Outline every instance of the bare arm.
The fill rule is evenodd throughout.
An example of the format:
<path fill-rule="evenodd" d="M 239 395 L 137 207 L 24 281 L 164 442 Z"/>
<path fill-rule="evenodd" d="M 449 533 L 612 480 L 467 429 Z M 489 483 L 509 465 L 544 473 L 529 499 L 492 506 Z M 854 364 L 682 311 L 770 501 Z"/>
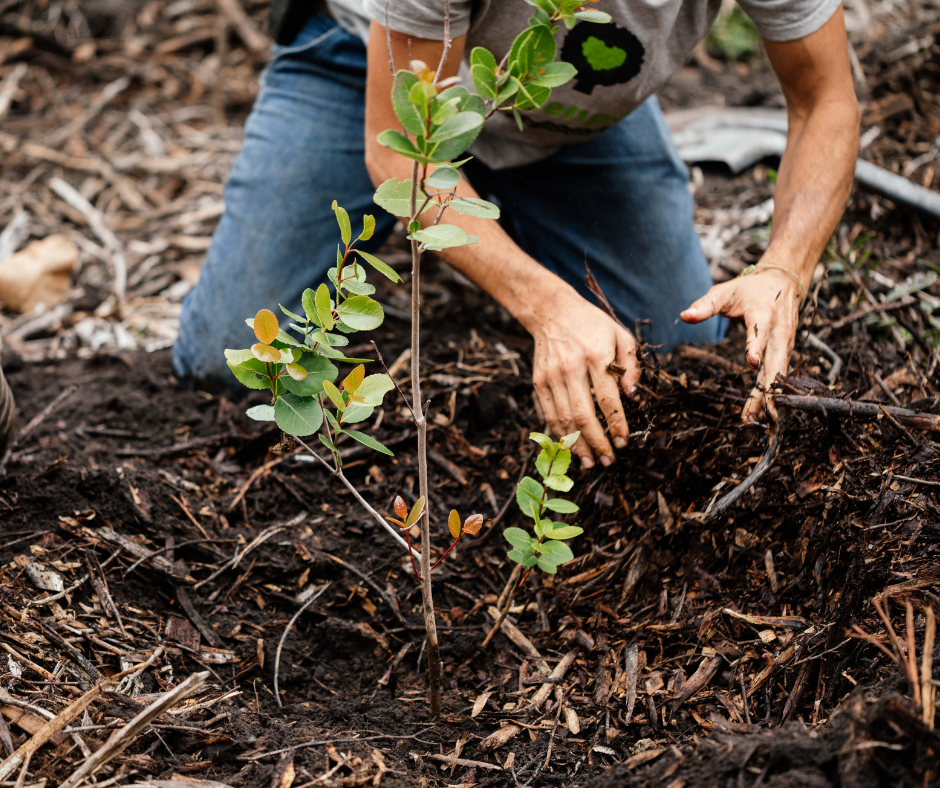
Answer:
<path fill-rule="evenodd" d="M 639 378 L 633 337 L 593 305 L 581 298 L 574 289 L 519 248 L 496 222 L 449 212 L 445 220 L 480 238 L 479 244 L 445 250 L 442 254 L 449 263 L 495 298 L 531 333 L 536 343 L 532 377 L 549 426 L 557 437 L 580 429 L 583 438 L 573 449 L 590 468 L 595 452 L 606 465 L 613 460 L 613 449 L 595 413 L 592 385 L 615 446 L 624 446 L 628 432 L 617 382 L 606 369 L 613 360 L 629 371 L 620 382 L 628 394 Z M 411 163 L 376 143 L 376 136 L 385 129 L 401 127 L 389 99 L 392 83 L 384 28 L 373 22 L 370 33 L 366 101 L 366 164 L 375 185 L 393 177 L 403 180 L 411 177 Z M 442 42 L 411 38 L 410 56 L 436 67 L 441 57 Z M 409 39 L 392 31 L 390 40 L 396 68 L 406 67 L 409 59 Z M 456 75 L 464 51 L 465 37 L 455 39 L 444 68 L 444 77 Z M 457 191 L 464 196 L 477 196 L 466 181 L 461 181 Z M 420 217 L 423 225 L 432 223 L 434 210 Z"/>
<path fill-rule="evenodd" d="M 686 322 L 697 323 L 716 314 L 744 318 L 747 328 L 746 362 L 754 369 L 760 369 L 756 386 L 743 409 L 742 418 L 747 422 L 760 416 L 764 403 L 764 394 L 779 373 L 786 374 L 798 323 L 798 311 L 804 291 L 790 274 L 770 268 L 761 269 L 762 265 L 778 265 L 796 273 L 808 293 L 814 268 L 841 217 L 852 186 L 859 136 L 859 111 L 852 80 L 843 15 L 841 6 L 824 26 L 806 38 L 790 42 L 764 42 L 786 98 L 789 128 L 787 145 L 779 169 L 770 242 L 755 274 L 715 286 L 681 315 Z M 774 416 L 772 401 L 765 403 Z"/>

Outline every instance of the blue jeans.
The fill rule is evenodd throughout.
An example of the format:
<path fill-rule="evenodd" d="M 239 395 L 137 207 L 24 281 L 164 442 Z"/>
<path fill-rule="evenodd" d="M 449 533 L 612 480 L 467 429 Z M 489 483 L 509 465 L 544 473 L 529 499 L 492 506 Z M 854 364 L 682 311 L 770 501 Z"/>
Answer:
<path fill-rule="evenodd" d="M 177 373 L 200 380 L 235 384 L 223 357 L 223 349 L 245 347 L 253 341 L 244 321 L 262 308 L 275 308 L 278 303 L 298 311 L 302 290 L 326 280 L 326 271 L 334 264 L 338 232 L 331 204 L 335 198 L 356 219 L 366 212 L 376 215 L 376 232 L 364 250 L 375 251 L 391 231 L 396 220 L 372 202 L 374 190 L 365 166 L 364 117 L 366 54 L 363 43 L 322 14 L 314 14 L 291 47 L 276 47 L 274 57 L 262 76 L 261 90 L 246 126 L 246 136 L 225 191 L 226 210 L 215 233 L 197 285 L 183 303 L 179 335 L 173 350 Z M 686 168 L 678 156 L 654 96 L 616 126 L 593 140 L 570 145 L 545 160 L 518 168 L 494 171 L 475 159 L 466 166 L 467 178 L 483 197 L 501 204 L 503 225 L 521 248 L 594 302 L 584 283 L 586 259 L 604 292 L 629 327 L 637 317 L 651 319 L 650 342 L 671 346 L 681 342 L 717 342 L 723 335 L 725 320 L 716 318 L 693 327 L 677 321 L 680 312 L 713 284 L 694 228 Z"/>

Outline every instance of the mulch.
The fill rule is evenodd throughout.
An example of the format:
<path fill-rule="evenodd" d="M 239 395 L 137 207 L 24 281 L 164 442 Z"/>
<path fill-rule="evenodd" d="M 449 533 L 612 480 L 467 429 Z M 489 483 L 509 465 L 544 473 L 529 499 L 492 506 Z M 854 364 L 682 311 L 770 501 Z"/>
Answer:
<path fill-rule="evenodd" d="M 721 346 L 664 353 L 645 345 L 641 392 L 626 408 L 633 436 L 613 466 L 575 474 L 576 559 L 553 576 L 533 574 L 517 594 L 508 620 L 486 651 L 480 648 L 511 570 L 500 531 L 517 523 L 513 490 L 536 457 L 527 432 L 541 427 L 531 396 L 528 337 L 499 307 L 445 267 L 432 262 L 424 289 L 435 549 L 446 549 L 449 508 L 488 518 L 479 536 L 461 543 L 434 578 L 445 671 L 443 719 L 428 719 L 419 588 L 405 557 L 344 490 L 243 412 L 255 399 L 188 389 L 174 378 L 167 349 L 185 266 L 198 264 L 198 243 L 170 238 L 209 238 L 229 157 L 264 54 L 244 42 L 234 19 L 207 2 L 135 7 L 121 38 L 90 13 L 86 36 L 67 2 L 57 18 L 23 0 L 0 2 L 0 85 L 21 61 L 30 64 L 0 136 L 9 196 L 0 205 L 0 225 L 25 208 L 35 237 L 64 230 L 89 235 L 77 284 L 54 321 L 5 314 L 3 365 L 19 405 L 22 430 L 0 486 L 0 751 L 36 747 L 23 775 L 26 785 L 60 785 L 83 768 L 104 784 L 264 786 L 363 785 L 819 786 L 928 785 L 938 774 L 933 644 L 940 524 L 937 423 L 940 418 L 937 225 L 870 194 L 856 192 L 820 266 L 774 426 L 741 427 L 738 413 L 755 374 L 745 367 L 740 327 Z M 864 154 L 900 172 L 918 158 L 915 178 L 929 187 L 939 46 L 921 8 L 883 19 L 854 41 L 873 103 L 915 85 L 915 100 L 902 112 L 864 106 L 880 130 Z M 390 406 L 369 430 L 396 452 L 392 459 L 345 446 L 347 475 L 378 510 L 390 512 L 394 495 L 415 499 L 416 465 L 408 412 Z M 773 195 L 765 165 L 735 178 L 705 170 L 697 188 L 698 222 L 734 227 L 742 212 Z M 114 246 L 95 257 L 91 226 L 47 185 L 53 174 L 71 181 L 111 224 L 129 268 L 124 300 L 110 291 Z M 397 376 L 408 340 L 404 291 L 381 286 L 388 319 L 374 338 Z M 767 240 L 765 223 L 724 234 L 716 270 L 756 260 Z M 207 77 L 221 29 L 229 26 L 224 64 L 230 79 L 213 107 Z M 175 169 L 147 152 L 133 102 L 164 142 Z M 93 115 L 88 99 L 123 75 L 134 79 Z M 89 318 L 102 333 L 94 349 L 74 327 Z M 47 136 L 77 117 L 74 134 L 57 142 Z M 244 3 L 258 31 L 265 4 Z M 130 206 L 126 179 L 147 205 Z M 160 320 L 135 325 L 145 307 Z M 401 259 L 399 236 L 386 252 Z M 36 159 L 31 144 L 56 153 Z"/>

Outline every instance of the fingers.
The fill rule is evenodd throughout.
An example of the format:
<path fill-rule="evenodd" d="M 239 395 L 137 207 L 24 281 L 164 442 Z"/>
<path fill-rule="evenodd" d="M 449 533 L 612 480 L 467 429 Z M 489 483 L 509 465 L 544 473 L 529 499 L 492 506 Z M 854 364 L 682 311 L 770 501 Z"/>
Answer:
<path fill-rule="evenodd" d="M 684 322 L 694 324 L 702 322 L 718 314 L 725 314 L 732 317 L 727 310 L 734 294 L 735 280 L 713 286 L 703 297 L 697 300 L 681 313 L 680 317 Z"/>
<path fill-rule="evenodd" d="M 593 364 L 590 369 L 590 374 L 596 400 L 605 418 L 607 425 L 607 430 L 613 443 L 618 449 L 626 446 L 629 431 L 622 404 L 620 388 L 616 379 L 607 369 L 605 364 Z M 606 455 L 601 455 L 602 463 Z"/>
<path fill-rule="evenodd" d="M 759 420 L 765 409 L 772 418 L 776 420 L 778 416 L 772 397 L 768 396 L 778 374 L 786 375 L 794 340 L 794 332 L 789 323 L 775 325 L 772 335 L 769 339 L 763 359 L 763 367 L 759 373 L 756 387 L 751 393 L 742 412 L 742 420 L 746 423 Z"/>
<path fill-rule="evenodd" d="M 537 396 L 542 409 L 544 418 L 550 432 L 559 437 L 563 434 L 558 431 L 562 429 L 558 414 L 557 404 L 547 380 L 544 374 L 537 370 L 533 373 L 533 381 Z"/>
<path fill-rule="evenodd" d="M 750 314 L 745 317 L 747 330 L 746 353 L 746 361 L 751 368 L 757 371 L 760 367 L 770 338 L 770 320 L 763 320 L 756 315 Z"/>
<path fill-rule="evenodd" d="M 626 330 L 618 329 L 616 355 L 616 363 L 626 371 L 620 379 L 620 384 L 623 390 L 627 395 L 632 397 L 640 380 L 641 372 L 636 350 L 637 346 L 634 337 Z"/>
<path fill-rule="evenodd" d="M 604 429 L 597 417 L 588 379 L 587 369 L 582 369 L 581 375 L 567 377 L 567 392 L 569 401 L 571 422 L 566 428 L 567 432 L 581 431 L 581 436 L 572 450 L 581 458 L 583 468 L 591 468 L 594 464 L 594 452 L 598 455 L 603 466 L 609 466 L 615 459 L 612 447 L 605 434 Z M 608 375 L 610 382 L 608 393 L 612 388 L 619 408 L 619 393 L 612 377 Z"/>

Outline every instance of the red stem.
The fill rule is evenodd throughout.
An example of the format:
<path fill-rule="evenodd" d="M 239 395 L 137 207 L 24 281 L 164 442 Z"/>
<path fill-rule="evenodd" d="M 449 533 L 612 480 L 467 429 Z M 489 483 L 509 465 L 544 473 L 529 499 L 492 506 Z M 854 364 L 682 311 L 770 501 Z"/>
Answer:
<path fill-rule="evenodd" d="M 414 557 L 414 552 L 411 545 L 410 536 L 410 526 L 405 529 L 406 539 L 413 568 L 414 574 L 418 578 L 419 582 L 423 581 L 416 564 Z"/>
<path fill-rule="evenodd" d="M 431 572 L 443 561 L 460 540 L 462 534 L 459 534 L 452 544 L 431 568 Z"/>

